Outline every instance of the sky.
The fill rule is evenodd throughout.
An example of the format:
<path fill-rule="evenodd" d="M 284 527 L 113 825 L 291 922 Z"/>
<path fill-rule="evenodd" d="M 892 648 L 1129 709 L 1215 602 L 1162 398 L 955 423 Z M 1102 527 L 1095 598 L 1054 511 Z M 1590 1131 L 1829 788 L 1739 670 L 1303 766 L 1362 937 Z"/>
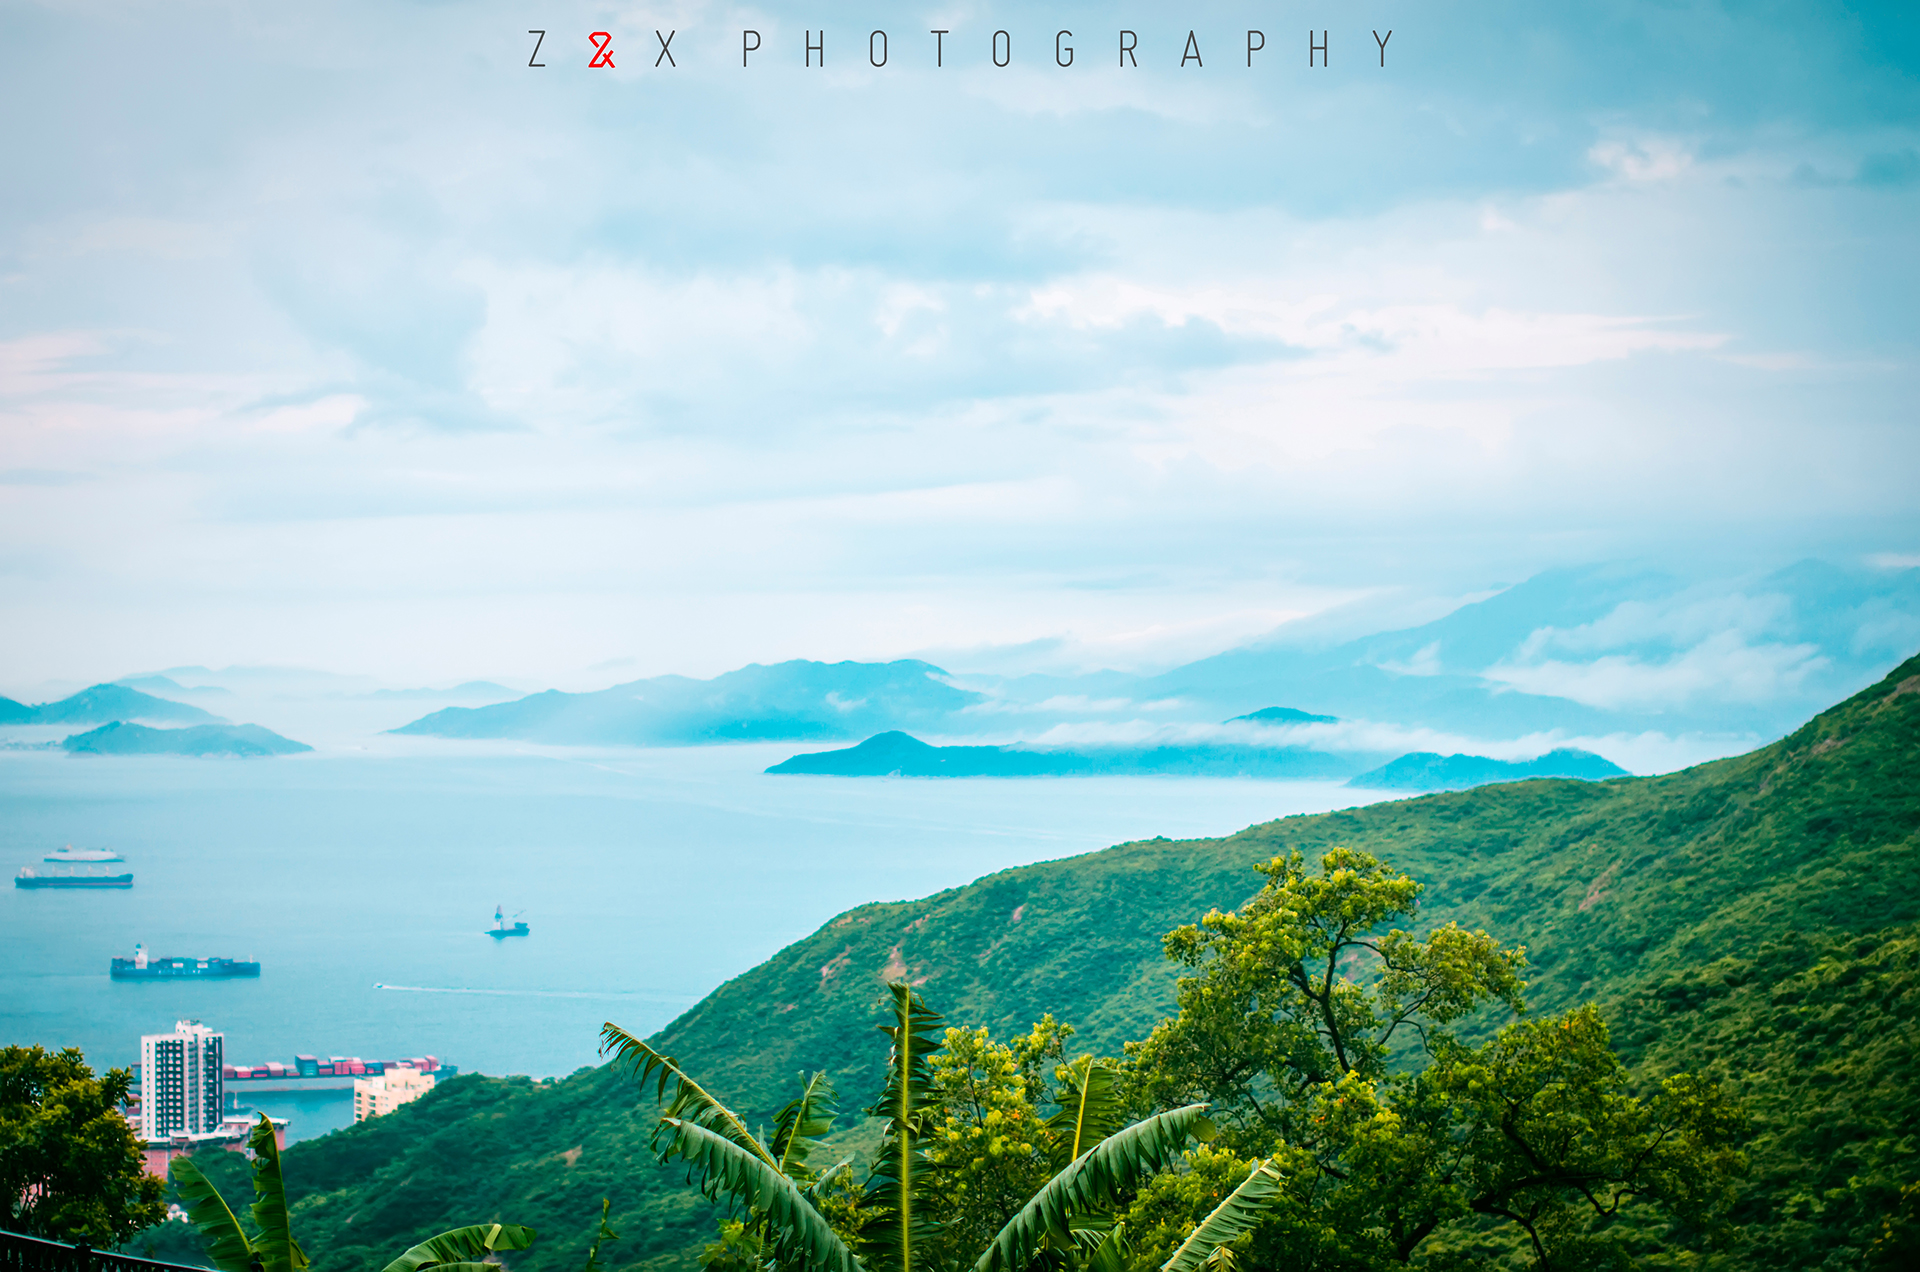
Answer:
<path fill-rule="evenodd" d="M 1920 19 L 1900 5 L 1369 1 L 1337 5 L 839 4 L 0 4 L 0 666 L 10 684 L 103 678 L 180 664 L 277 663 L 432 684 L 480 676 L 569 686 L 792 657 L 875 658 L 1044 644 L 1083 667 L 1169 665 L 1329 611 L 1427 617 L 1548 568 L 1631 558 L 1698 572 L 1756 570 L 1808 556 L 1898 570 L 1920 565 Z M 1135 33 L 1138 66 L 1119 65 L 1120 31 Z"/>

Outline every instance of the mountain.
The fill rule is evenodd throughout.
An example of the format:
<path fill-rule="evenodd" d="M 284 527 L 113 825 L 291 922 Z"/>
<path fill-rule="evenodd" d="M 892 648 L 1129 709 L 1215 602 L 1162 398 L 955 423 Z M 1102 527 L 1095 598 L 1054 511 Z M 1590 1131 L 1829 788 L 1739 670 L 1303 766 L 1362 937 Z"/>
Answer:
<path fill-rule="evenodd" d="M 1249 722 L 1269 724 L 1338 723 L 1338 717 L 1310 713 L 1293 708 L 1274 706 L 1231 718 L 1226 723 Z"/>
<path fill-rule="evenodd" d="M 0 724 L 87 724 L 134 720 L 177 724 L 224 723 L 220 718 L 198 707 L 159 698 L 122 684 L 99 684 L 55 702 L 30 707 L 0 697 Z"/>
<path fill-rule="evenodd" d="M 404 734 L 600 745 L 686 745 L 734 741 L 850 741 L 894 730 L 984 741 L 989 735 L 1045 736 L 1054 725 L 1115 724 L 1114 736 L 1137 736 L 1141 726 L 1286 726 L 1341 723 L 1439 730 L 1473 739 L 1508 740 L 1538 734 L 1593 738 L 1621 734 L 1711 734 L 1718 741 L 1693 753 L 1719 753 L 1752 740 L 1779 736 L 1815 710 L 1868 684 L 1920 641 L 1920 569 L 1855 569 L 1807 560 L 1767 574 L 1695 581 L 1625 564 L 1552 569 L 1416 626 L 1327 643 L 1312 636 L 1325 622 L 1281 627 L 1258 641 L 1154 675 L 1107 671 L 1006 677 L 955 675 L 922 661 L 757 664 L 705 680 L 666 675 L 587 693 L 547 692 L 489 705 L 448 707 L 393 730 Z"/>
<path fill-rule="evenodd" d="M 1045 749 L 1022 746 L 930 745 L 903 732 L 892 731 L 871 737 L 853 748 L 796 755 L 765 770 L 769 774 L 951 778 L 998 777 L 1158 775 L 1281 778 L 1299 780 L 1337 778 L 1350 774 L 1366 761 L 1304 748 L 1266 748 L 1248 745 L 1199 744 L 1087 749 Z"/>
<path fill-rule="evenodd" d="M 252 758 L 312 751 L 310 746 L 288 739 L 257 725 L 200 725 L 181 728 L 157 729 L 135 724 L 117 722 L 65 739 L 61 748 L 74 755 L 161 755 Z"/>
<path fill-rule="evenodd" d="M 550 690 L 510 702 L 475 708 L 452 707 L 435 712 L 391 732 L 455 738 L 508 738 L 562 744 L 670 745 L 749 741 L 828 741 L 860 737 L 884 729 L 937 721 L 983 700 L 981 695 L 949 685 L 941 668 L 909 659 L 882 664 L 844 662 L 833 664 L 796 660 L 769 666 L 756 664 L 703 681 L 673 675 L 641 680 L 590 693 L 572 694 Z"/>
<path fill-rule="evenodd" d="M 151 674 L 142 676 L 124 677 L 112 683 L 136 689 L 169 693 L 231 694 L 230 690 L 218 686 L 200 685 L 185 685 L 168 676 L 159 674 Z"/>
<path fill-rule="evenodd" d="M 920 900 L 860 905 L 718 989 L 652 1040 L 755 1122 L 771 1117 L 802 1067 L 830 1070 L 850 1110 L 874 1096 L 881 1078 L 873 1028 L 883 981 L 907 977 L 954 1023 L 1017 1030 L 1048 1010 L 1079 1027 L 1075 1045 L 1112 1055 L 1171 1006 L 1175 973 L 1160 956 L 1162 932 L 1254 893 L 1253 863 L 1295 849 L 1313 859 L 1337 844 L 1372 851 L 1424 880 L 1422 925 L 1459 921 L 1529 947 L 1529 1003 L 1543 1013 L 1598 999 L 1625 1053 L 1656 1074 L 1697 1067 L 1713 1073 L 1753 1100 L 1752 1175 L 1739 1201 L 1745 1243 L 1687 1265 L 1707 1270 L 1853 1267 L 1920 1168 L 1920 1094 L 1911 1080 L 1920 1056 L 1920 657 L 1766 748 L 1678 773 L 1597 783 L 1538 778 L 1270 822 L 1219 840 L 1151 840 L 1010 870 Z M 396 1113 L 290 1148 L 285 1165 L 301 1237 L 319 1272 L 371 1272 L 412 1242 L 456 1223 L 510 1219 L 540 1228 L 540 1242 L 514 1258 L 515 1272 L 560 1272 L 580 1266 L 604 1196 L 625 1239 L 605 1252 L 619 1268 L 693 1269 L 711 1213 L 678 1171 L 661 1168 L 648 1152 L 653 1103 L 604 1066 L 552 1082 L 464 1075 Z"/>
<path fill-rule="evenodd" d="M 1379 790 L 1422 791 L 1458 790 L 1491 783 L 1538 777 L 1555 777 L 1594 781 L 1627 775 L 1627 771 L 1598 755 L 1580 749 L 1561 748 L 1529 761 L 1502 761 L 1480 756 L 1455 754 L 1444 756 L 1430 752 L 1409 753 L 1349 780 L 1348 787 Z"/>
<path fill-rule="evenodd" d="M 1732 578 L 1689 579 L 1624 563 L 1551 569 L 1423 624 L 1331 642 L 1313 638 L 1323 619 L 1287 625 L 1245 645 L 1150 676 L 1116 673 L 966 679 L 1029 711 L 1050 700 L 1117 699 L 1134 706 L 1180 702 L 1190 714 L 1237 714 L 1281 700 L 1308 712 L 1508 739 L 1537 731 L 1592 736 L 1627 731 L 1704 731 L 1722 735 L 1777 737 L 1825 705 L 1870 684 L 1920 642 L 1920 569 L 1867 569 L 1807 559 L 1770 572 Z"/>

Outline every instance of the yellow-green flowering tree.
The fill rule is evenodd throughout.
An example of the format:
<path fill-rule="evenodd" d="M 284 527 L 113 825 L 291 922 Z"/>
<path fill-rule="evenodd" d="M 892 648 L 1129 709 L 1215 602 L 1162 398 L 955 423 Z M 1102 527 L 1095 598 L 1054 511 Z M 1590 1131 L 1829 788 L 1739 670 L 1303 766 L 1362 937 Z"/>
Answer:
<path fill-rule="evenodd" d="M 1418 936 L 1391 924 L 1416 920 L 1420 884 L 1365 853 L 1335 849 L 1312 872 L 1297 853 L 1262 864 L 1268 883 L 1238 912 L 1215 912 L 1166 936 L 1166 954 L 1194 971 L 1178 984 L 1178 1013 L 1129 1050 L 1134 1088 L 1146 1100 L 1205 1100 L 1222 1128 L 1220 1146 L 1272 1176 L 1257 1189 L 1273 1191 L 1248 1250 L 1258 1266 L 1279 1269 L 1377 1268 L 1407 1263 L 1451 1226 L 1511 1225 L 1538 1269 L 1609 1266 L 1617 1256 L 1606 1230 L 1629 1206 L 1651 1206 L 1691 1238 L 1714 1239 L 1743 1163 L 1733 1148 L 1739 1119 L 1713 1086 L 1683 1075 L 1639 1088 L 1611 1049 L 1603 1021 L 1591 1006 L 1549 1019 L 1511 1023 L 1477 1048 L 1459 1042 L 1448 1027 L 1482 1008 L 1522 1014 L 1524 952 L 1451 924 Z M 1135 1201 L 1126 1218 L 1134 1231 L 1170 1232 L 1180 1184 L 1156 1182 Z M 1198 1223 L 1215 1186 L 1188 1199 L 1187 1222 Z"/>

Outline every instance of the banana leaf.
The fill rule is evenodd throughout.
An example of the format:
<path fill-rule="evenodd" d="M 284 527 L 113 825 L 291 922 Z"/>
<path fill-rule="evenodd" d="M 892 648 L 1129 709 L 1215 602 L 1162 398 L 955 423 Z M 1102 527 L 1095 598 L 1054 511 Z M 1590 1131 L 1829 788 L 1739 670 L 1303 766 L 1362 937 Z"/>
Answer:
<path fill-rule="evenodd" d="M 1231 1268 L 1231 1254 L 1216 1259 L 1232 1241 L 1256 1227 L 1283 1187 L 1282 1177 L 1271 1158 L 1255 1164 L 1247 1178 L 1204 1219 L 1162 1267 L 1161 1272 L 1193 1272 L 1203 1264 L 1210 1264 L 1221 1272 Z"/>
<path fill-rule="evenodd" d="M 806 1077 L 801 1094 L 779 1110 L 770 1148 L 777 1166 L 790 1177 L 798 1179 L 806 1175 L 806 1163 L 812 1150 L 818 1146 L 818 1138 L 829 1133 L 838 1114 L 838 1093 L 824 1071 Z"/>
<path fill-rule="evenodd" d="M 1193 1139 L 1211 1139 L 1215 1130 L 1205 1115 L 1207 1104 L 1194 1104 L 1150 1117 L 1103 1139 L 1060 1171 L 1004 1226 L 975 1263 L 975 1272 L 1021 1272 L 1045 1238 L 1065 1246 L 1070 1240 L 1071 1216 L 1076 1212 L 1098 1212 L 1113 1209 L 1123 1191 L 1165 1165 Z"/>
<path fill-rule="evenodd" d="M 261 1114 L 249 1137 L 249 1147 L 253 1154 L 253 1184 L 257 1198 L 250 1210 L 259 1234 L 252 1243 L 254 1253 L 260 1256 L 265 1272 L 304 1272 L 308 1265 L 307 1257 L 292 1236 L 289 1211 L 274 1128 L 267 1115 Z"/>
<path fill-rule="evenodd" d="M 712 1197 L 727 1196 L 765 1218 L 782 1266 L 796 1264 L 826 1272 L 862 1272 L 861 1263 L 793 1182 L 773 1164 L 711 1128 L 689 1119 L 669 1118 L 663 1122 L 673 1132 L 665 1157 L 681 1157 L 701 1180 L 703 1192 Z"/>
<path fill-rule="evenodd" d="M 201 1234 L 207 1243 L 207 1255 L 221 1272 L 248 1272 L 254 1251 L 237 1218 L 210 1180 L 187 1156 L 173 1160 L 169 1168 L 169 1177 L 185 1203 L 188 1220 Z"/>
<path fill-rule="evenodd" d="M 1125 1223 L 1117 1223 L 1105 1236 L 1085 1259 L 1084 1266 L 1088 1272 L 1127 1272 L 1130 1261 L 1131 1250 L 1125 1238 Z"/>
<path fill-rule="evenodd" d="M 643 1089 L 650 1080 L 655 1083 L 655 1100 L 663 1099 L 669 1081 L 676 1083 L 675 1095 L 664 1113 L 662 1120 L 691 1120 L 724 1137 L 777 1168 L 774 1156 L 751 1134 L 739 1116 L 716 1099 L 671 1059 L 614 1024 L 605 1022 L 602 1029 L 601 1054 L 613 1053 L 615 1066 L 624 1066 L 635 1076 Z"/>
<path fill-rule="evenodd" d="M 882 1143 L 861 1203 L 871 1213 L 860 1232 L 861 1254 L 871 1265 L 886 1272 L 920 1272 L 920 1251 L 935 1232 L 928 1201 L 933 1180 L 929 1162 L 920 1146 L 937 1103 L 929 1059 L 945 1045 L 934 1033 L 943 1018 L 925 1005 L 908 984 L 896 981 L 888 984 L 894 1023 L 877 1027 L 891 1039 L 887 1082 L 878 1103 L 866 1111 L 885 1120 Z"/>
<path fill-rule="evenodd" d="M 1087 1148 L 1125 1126 L 1125 1112 L 1119 1096 L 1118 1076 L 1111 1067 L 1099 1064 L 1090 1056 L 1074 1061 L 1063 1078 L 1058 1097 L 1060 1108 L 1046 1123 L 1052 1132 L 1054 1169 L 1058 1170 L 1079 1156 Z"/>
<path fill-rule="evenodd" d="M 457 1268 L 478 1266 L 486 1262 L 485 1256 L 497 1250 L 517 1250 L 527 1248 L 536 1236 L 535 1230 L 522 1226 L 496 1223 L 467 1226 L 442 1233 L 412 1247 L 387 1265 L 382 1272 L 417 1272 L 424 1268 L 432 1268 L 436 1272 L 454 1272 Z"/>

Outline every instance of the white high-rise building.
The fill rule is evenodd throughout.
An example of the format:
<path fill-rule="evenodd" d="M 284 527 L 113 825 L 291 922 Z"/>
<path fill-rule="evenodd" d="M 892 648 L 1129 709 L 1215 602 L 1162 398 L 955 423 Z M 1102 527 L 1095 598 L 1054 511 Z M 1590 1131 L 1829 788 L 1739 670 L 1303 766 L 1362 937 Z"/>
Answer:
<path fill-rule="evenodd" d="M 220 1133 L 222 1125 L 224 1092 L 223 1073 L 224 1034 L 209 1029 L 196 1021 L 179 1021 L 173 1034 L 141 1037 L 141 1122 L 146 1140 L 153 1141 L 179 1136 L 200 1136 Z"/>

